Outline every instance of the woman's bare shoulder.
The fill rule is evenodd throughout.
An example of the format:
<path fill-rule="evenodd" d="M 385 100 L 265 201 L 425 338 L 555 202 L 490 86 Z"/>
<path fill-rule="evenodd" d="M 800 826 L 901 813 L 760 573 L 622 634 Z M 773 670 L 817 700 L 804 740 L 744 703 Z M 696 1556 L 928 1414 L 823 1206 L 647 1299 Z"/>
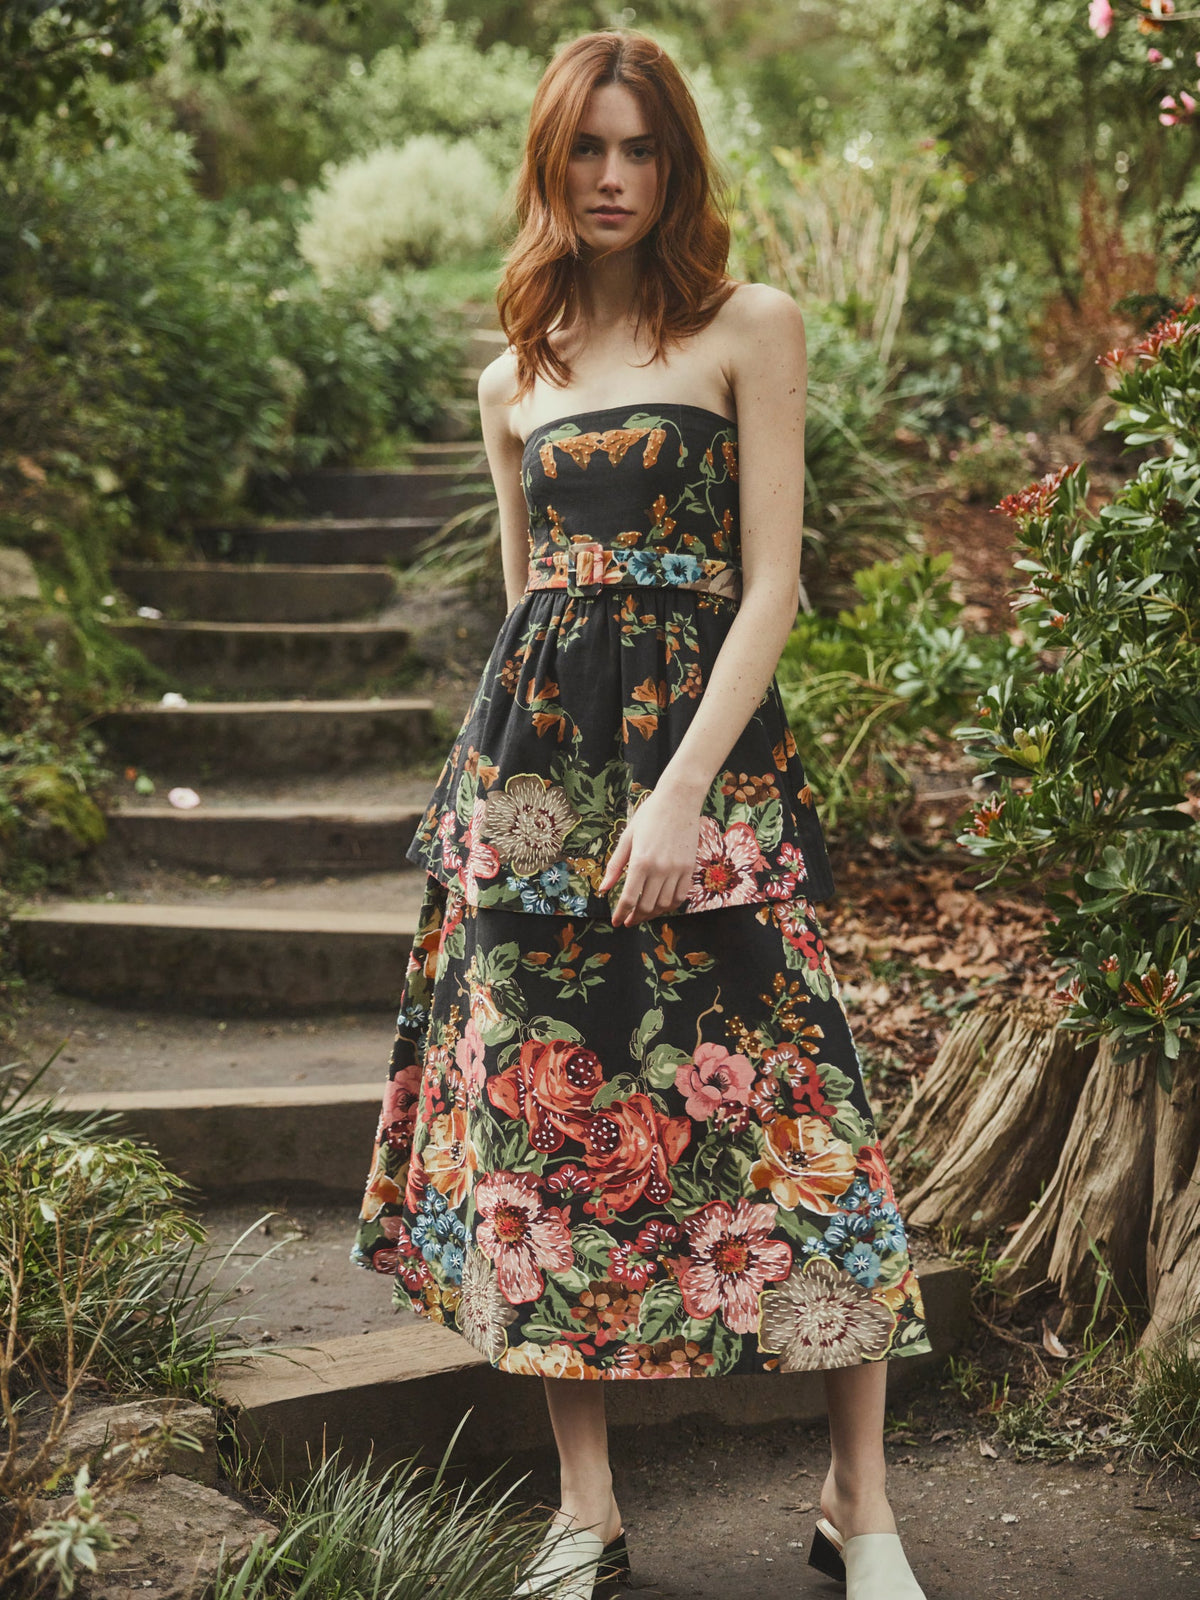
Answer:
<path fill-rule="evenodd" d="M 721 316 L 727 320 L 730 326 L 740 332 L 769 332 L 774 329 L 784 331 L 803 326 L 803 318 L 800 306 L 789 293 L 770 284 L 740 281 L 721 309 Z"/>

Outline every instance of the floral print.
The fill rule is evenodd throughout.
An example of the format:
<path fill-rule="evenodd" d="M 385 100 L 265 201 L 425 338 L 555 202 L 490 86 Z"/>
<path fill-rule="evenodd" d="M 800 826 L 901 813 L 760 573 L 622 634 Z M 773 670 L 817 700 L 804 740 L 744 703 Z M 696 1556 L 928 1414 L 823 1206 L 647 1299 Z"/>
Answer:
<path fill-rule="evenodd" d="M 614 929 L 610 920 L 480 909 L 430 876 L 407 968 L 376 1146 L 354 1252 L 358 1264 L 395 1278 L 397 1302 L 458 1331 L 502 1371 L 593 1379 L 692 1377 L 841 1365 L 929 1351 L 920 1289 L 816 914 L 804 899 L 729 906 Z"/>
<path fill-rule="evenodd" d="M 628 814 L 653 786 L 692 718 L 741 596 L 736 425 L 703 408 L 676 405 L 582 413 L 533 430 L 523 455 L 522 476 L 529 513 L 529 576 L 525 592 L 507 616 L 406 856 L 477 906 L 545 915 L 610 916 L 622 886 L 597 890 Z M 678 915 L 803 895 L 811 904 L 830 899 L 834 888 L 820 825 L 774 678 L 705 797 L 695 881 Z"/>
<path fill-rule="evenodd" d="M 394 1280 L 396 1303 L 457 1331 L 501 1371 L 587 1380 L 667 1379 L 833 1367 L 930 1351 L 921 1292 L 814 904 L 833 893 L 828 858 L 802 767 L 773 681 L 704 799 L 691 894 L 675 914 L 616 929 L 598 884 L 627 820 L 648 795 L 693 715 L 740 596 L 736 427 L 703 408 L 679 405 L 563 417 L 531 434 L 521 466 L 530 512 L 529 586 L 506 620 L 408 853 L 427 872 L 352 1259 Z"/>

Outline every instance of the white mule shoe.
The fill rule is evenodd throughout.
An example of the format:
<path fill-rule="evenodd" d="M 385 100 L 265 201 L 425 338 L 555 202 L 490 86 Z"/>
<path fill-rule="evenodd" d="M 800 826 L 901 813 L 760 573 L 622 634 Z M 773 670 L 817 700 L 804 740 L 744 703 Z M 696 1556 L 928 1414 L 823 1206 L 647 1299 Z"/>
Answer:
<path fill-rule="evenodd" d="M 817 1520 L 808 1560 L 817 1570 L 846 1583 L 846 1600 L 927 1600 L 910 1567 L 898 1533 L 871 1533 L 853 1536 L 845 1540 L 826 1517 Z"/>
<path fill-rule="evenodd" d="M 628 1577 L 629 1562 L 623 1532 L 607 1545 L 591 1529 L 553 1526 L 549 1530 L 515 1594 L 517 1598 L 539 1595 L 553 1596 L 553 1600 L 611 1600 Z"/>

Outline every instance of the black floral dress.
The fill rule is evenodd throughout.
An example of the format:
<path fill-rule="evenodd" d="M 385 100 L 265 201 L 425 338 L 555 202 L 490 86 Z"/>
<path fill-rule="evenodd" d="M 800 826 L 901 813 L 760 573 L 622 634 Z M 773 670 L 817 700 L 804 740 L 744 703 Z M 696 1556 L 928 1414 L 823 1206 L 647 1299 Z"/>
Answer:
<path fill-rule="evenodd" d="M 631 811 L 651 790 L 693 715 L 740 598 L 737 425 L 702 407 L 677 404 L 580 412 L 534 429 L 523 452 L 522 477 L 530 514 L 528 587 L 507 615 L 407 856 L 428 878 L 404 983 L 376 1143 L 352 1260 L 396 1278 L 395 1301 L 458 1331 L 503 1371 L 585 1379 L 661 1378 L 828 1368 L 930 1351 L 920 1288 L 814 905 L 834 892 L 823 836 L 774 679 L 704 801 L 692 891 L 678 912 L 624 928 L 610 923 L 620 884 L 604 896 L 597 887 Z"/>

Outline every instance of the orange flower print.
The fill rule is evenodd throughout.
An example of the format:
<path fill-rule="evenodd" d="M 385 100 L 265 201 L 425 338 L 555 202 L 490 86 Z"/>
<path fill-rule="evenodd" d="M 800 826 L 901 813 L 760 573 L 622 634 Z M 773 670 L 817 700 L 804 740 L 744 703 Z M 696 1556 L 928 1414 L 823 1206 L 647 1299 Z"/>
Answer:
<path fill-rule="evenodd" d="M 854 1180 L 856 1168 L 855 1153 L 847 1142 L 832 1134 L 828 1123 L 821 1117 L 801 1116 L 797 1118 L 775 1117 L 764 1125 L 765 1143 L 762 1159 L 751 1169 L 749 1182 L 757 1189 L 767 1189 L 781 1206 L 792 1209 L 802 1204 L 812 1211 L 828 1215 L 837 1209 L 835 1203 Z"/>

